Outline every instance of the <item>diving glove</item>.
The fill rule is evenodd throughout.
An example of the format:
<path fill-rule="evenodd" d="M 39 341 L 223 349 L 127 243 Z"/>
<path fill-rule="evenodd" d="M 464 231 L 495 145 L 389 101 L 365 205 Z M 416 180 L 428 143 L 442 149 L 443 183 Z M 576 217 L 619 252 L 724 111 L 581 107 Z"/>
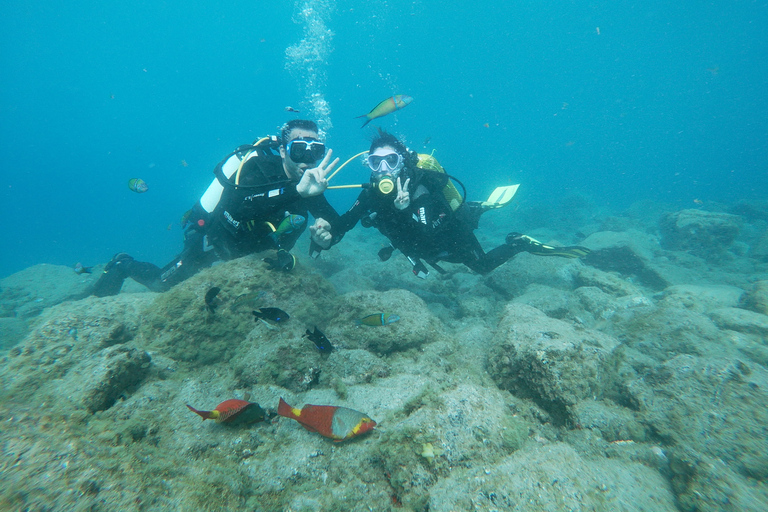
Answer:
<path fill-rule="evenodd" d="M 378 255 L 379 259 L 383 262 L 389 260 L 395 249 L 391 244 L 379 250 Z"/>
<path fill-rule="evenodd" d="M 514 232 L 507 235 L 506 240 L 506 244 L 511 246 L 519 252 L 527 252 L 531 254 L 545 256 L 556 256 L 568 258 L 578 258 L 583 257 L 590 253 L 590 249 L 579 246 L 555 247 L 543 244 L 529 236 L 519 233 Z"/>
<path fill-rule="evenodd" d="M 297 258 L 284 249 L 279 249 L 276 254 L 276 258 L 264 258 L 264 260 L 268 265 L 270 270 L 275 270 L 290 271 L 295 267 Z"/>

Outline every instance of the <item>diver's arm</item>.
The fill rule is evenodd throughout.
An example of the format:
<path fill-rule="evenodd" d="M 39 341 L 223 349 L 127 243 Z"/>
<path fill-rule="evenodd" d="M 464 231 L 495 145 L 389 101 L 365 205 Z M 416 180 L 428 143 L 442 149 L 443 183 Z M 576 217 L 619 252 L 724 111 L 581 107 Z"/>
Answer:
<path fill-rule="evenodd" d="M 330 223 L 330 229 L 326 230 L 331 233 L 331 240 L 329 248 L 338 243 L 344 236 L 347 232 L 351 230 L 366 213 L 369 209 L 368 205 L 369 201 L 366 191 L 363 191 L 350 209 L 339 217 L 334 221 L 324 217 L 323 218 Z"/>

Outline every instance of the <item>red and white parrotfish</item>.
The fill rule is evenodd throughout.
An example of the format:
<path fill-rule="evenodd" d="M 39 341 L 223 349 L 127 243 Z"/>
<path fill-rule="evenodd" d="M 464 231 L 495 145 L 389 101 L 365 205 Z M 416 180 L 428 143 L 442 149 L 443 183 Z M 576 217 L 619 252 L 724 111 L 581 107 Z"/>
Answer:
<path fill-rule="evenodd" d="M 204 411 L 196 409 L 187 404 L 189 409 L 202 417 L 203 421 L 207 419 L 212 419 L 218 422 L 225 423 L 249 424 L 265 420 L 265 412 L 257 403 L 236 399 L 229 399 L 217 405 L 215 409 L 211 411 Z"/>
<path fill-rule="evenodd" d="M 365 117 L 366 119 L 361 128 L 366 126 L 370 121 L 376 118 L 381 117 L 403 108 L 412 102 L 413 98 L 407 95 L 394 95 L 381 102 L 367 114 L 359 116 L 357 117 L 360 118 Z"/>
<path fill-rule="evenodd" d="M 128 185 L 129 189 L 137 193 L 143 193 L 148 190 L 148 186 L 145 181 L 139 178 L 134 178 L 129 180 Z"/>
<path fill-rule="evenodd" d="M 340 442 L 370 431 L 378 424 L 365 414 L 348 408 L 335 406 L 305 405 L 301 410 L 292 407 L 280 398 L 277 414 L 281 416 L 296 420 L 309 431 L 318 433 L 323 436 L 332 439 L 336 442 Z"/>

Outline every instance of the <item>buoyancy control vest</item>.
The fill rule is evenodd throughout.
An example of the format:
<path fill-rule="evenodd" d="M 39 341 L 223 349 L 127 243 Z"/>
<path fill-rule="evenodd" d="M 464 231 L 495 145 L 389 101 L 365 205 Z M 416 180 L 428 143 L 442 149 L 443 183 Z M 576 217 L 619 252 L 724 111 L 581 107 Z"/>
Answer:
<path fill-rule="evenodd" d="M 446 200 L 454 212 L 463 204 L 465 200 L 466 190 L 464 194 L 460 193 L 452 181 L 456 181 L 464 190 L 463 184 L 452 176 L 448 175 L 442 166 L 432 154 L 424 154 L 418 153 L 418 158 L 417 167 L 425 171 L 444 174 L 445 184 L 441 190 Z"/>

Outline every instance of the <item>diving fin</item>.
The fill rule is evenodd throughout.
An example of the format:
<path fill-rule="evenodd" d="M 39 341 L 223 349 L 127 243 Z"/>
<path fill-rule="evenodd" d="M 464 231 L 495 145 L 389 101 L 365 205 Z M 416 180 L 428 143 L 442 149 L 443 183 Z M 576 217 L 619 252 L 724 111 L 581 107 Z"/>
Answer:
<path fill-rule="evenodd" d="M 497 187 L 491 194 L 487 200 L 481 203 L 481 206 L 485 209 L 492 209 L 504 207 L 513 199 L 520 185 L 516 184 L 514 185 Z"/>
<path fill-rule="evenodd" d="M 556 256 L 568 258 L 580 258 L 589 254 L 591 250 L 585 247 L 579 246 L 553 247 L 542 243 L 529 236 L 518 233 L 510 233 L 506 238 L 506 243 L 518 249 L 518 252 L 527 252 L 531 254 L 543 256 Z"/>

